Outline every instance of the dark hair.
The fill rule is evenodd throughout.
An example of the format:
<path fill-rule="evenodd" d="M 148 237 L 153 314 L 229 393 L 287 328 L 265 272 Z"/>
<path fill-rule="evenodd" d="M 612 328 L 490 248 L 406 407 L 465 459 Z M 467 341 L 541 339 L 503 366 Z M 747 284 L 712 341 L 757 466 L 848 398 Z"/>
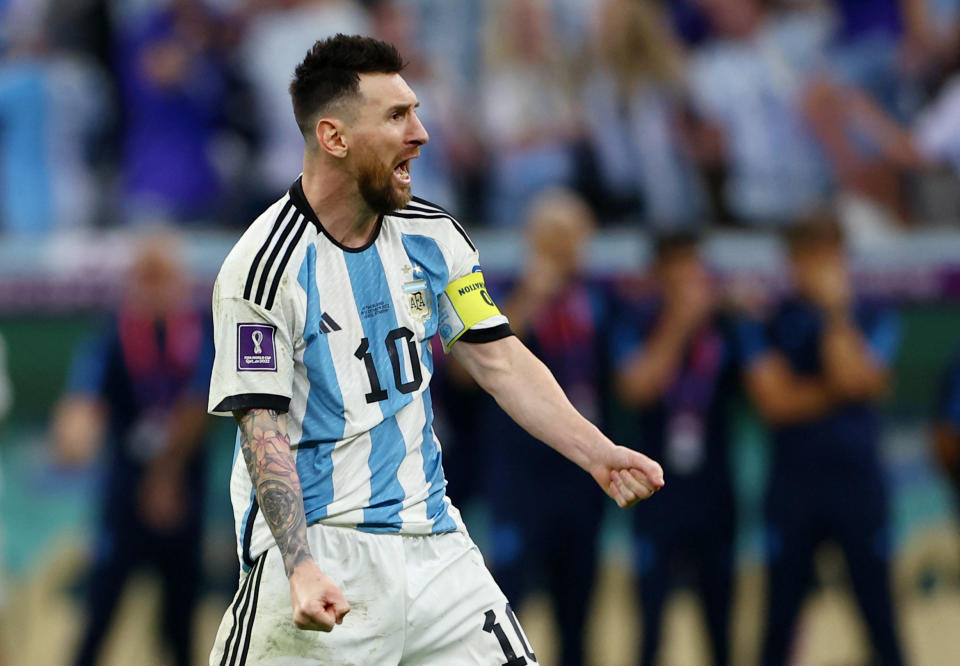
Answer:
<path fill-rule="evenodd" d="M 844 235 L 841 226 L 833 213 L 828 211 L 820 211 L 799 220 L 784 231 L 784 239 L 790 252 L 833 245 L 840 246 L 844 245 Z"/>
<path fill-rule="evenodd" d="M 315 42 L 295 71 L 289 90 L 292 98 L 295 120 L 306 138 L 313 133 L 311 120 L 315 113 L 346 97 L 359 94 L 359 75 L 370 73 L 399 73 L 405 64 L 396 48 L 391 44 L 368 37 L 338 34 L 333 37 Z"/>
<path fill-rule="evenodd" d="M 700 241 L 700 237 L 697 232 L 690 230 L 674 231 L 661 233 L 654 240 L 654 254 L 657 261 L 663 261 L 668 260 L 681 253 L 694 252 L 698 249 Z"/>

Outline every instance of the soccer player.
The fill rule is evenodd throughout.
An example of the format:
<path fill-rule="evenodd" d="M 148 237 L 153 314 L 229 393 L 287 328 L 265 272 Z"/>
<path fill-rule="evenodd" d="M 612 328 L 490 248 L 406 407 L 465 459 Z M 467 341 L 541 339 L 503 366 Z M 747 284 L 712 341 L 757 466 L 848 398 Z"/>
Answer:
<path fill-rule="evenodd" d="M 731 323 L 719 310 L 717 292 L 699 255 L 698 238 L 691 233 L 673 233 L 657 239 L 654 269 L 658 291 L 654 300 L 624 309 L 613 327 L 611 348 L 616 368 L 618 396 L 623 404 L 632 409 L 636 419 L 637 448 L 662 461 L 671 479 L 671 489 L 646 510 L 634 513 L 637 573 L 643 620 L 643 640 L 639 664 L 657 664 L 661 643 L 663 611 L 670 592 L 684 574 L 690 574 L 704 606 L 714 665 L 729 664 L 729 617 L 732 586 L 734 527 L 734 494 L 729 459 L 731 397 L 736 395 L 738 361 Z"/>
<path fill-rule="evenodd" d="M 224 616 L 210 657 L 210 664 L 265 663 L 275 660 L 331 664 L 529 664 L 537 661 L 503 595 L 487 571 L 458 514 L 447 498 L 428 387 L 433 365 L 429 341 L 437 333 L 456 359 L 522 426 L 586 470 L 622 508 L 648 497 L 663 484 L 661 467 L 640 453 L 614 445 L 572 407 L 549 372 L 514 336 L 486 290 L 475 247 L 458 223 L 443 208 L 411 197 L 411 163 L 429 137 L 416 115 L 417 98 L 400 75 L 403 63 L 393 46 L 370 38 L 339 36 L 315 43 L 297 69 L 291 86 L 294 114 L 306 140 L 302 176 L 251 225 L 225 260 L 214 289 L 216 355 L 209 403 L 212 413 L 233 414 L 239 423 L 238 448 L 231 484 L 243 573 L 235 600 Z"/>
<path fill-rule="evenodd" d="M 192 662 L 192 617 L 200 581 L 203 505 L 206 473 L 205 436 L 207 421 L 205 405 L 214 353 L 208 315 L 185 299 L 184 269 L 174 254 L 176 246 L 169 238 L 151 237 L 142 244 L 134 261 L 129 292 L 122 308 L 101 331 L 76 350 L 66 394 L 58 406 L 51 429 L 62 462 L 80 463 L 92 456 L 102 431 L 106 431 L 107 462 L 85 616 L 87 625 L 76 656 L 76 665 L 95 664 L 118 602 L 130 575 L 145 564 L 158 571 L 163 583 L 162 632 L 174 663 L 185 666 Z"/>
<path fill-rule="evenodd" d="M 845 555 L 856 599 L 866 621 L 874 653 L 870 663 L 890 665 L 903 664 L 891 599 L 888 497 L 879 455 L 880 427 L 877 404 L 887 391 L 889 368 L 899 342 L 899 325 L 894 313 L 853 295 L 845 263 L 843 239 L 833 219 L 825 218 L 805 222 L 788 231 L 787 239 L 795 293 L 782 302 L 767 325 L 742 325 L 746 388 L 770 428 L 774 448 L 766 498 L 768 533 L 769 603 L 762 663 L 771 666 L 787 663 L 795 622 L 811 582 L 813 552 L 824 540 L 836 541 Z"/>

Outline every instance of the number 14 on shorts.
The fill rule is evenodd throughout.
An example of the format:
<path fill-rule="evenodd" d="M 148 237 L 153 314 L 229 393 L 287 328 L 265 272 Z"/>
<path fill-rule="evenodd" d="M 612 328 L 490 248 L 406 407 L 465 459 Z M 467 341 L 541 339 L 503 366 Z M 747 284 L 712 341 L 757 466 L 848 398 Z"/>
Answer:
<path fill-rule="evenodd" d="M 536 656 L 528 642 L 509 603 L 506 603 L 503 613 L 511 624 L 519 640 L 526 657 L 518 656 L 504 631 L 495 611 L 491 609 L 486 611 L 483 630 L 494 635 L 497 639 L 507 661 L 502 666 L 524 666 L 530 663 L 536 664 Z"/>

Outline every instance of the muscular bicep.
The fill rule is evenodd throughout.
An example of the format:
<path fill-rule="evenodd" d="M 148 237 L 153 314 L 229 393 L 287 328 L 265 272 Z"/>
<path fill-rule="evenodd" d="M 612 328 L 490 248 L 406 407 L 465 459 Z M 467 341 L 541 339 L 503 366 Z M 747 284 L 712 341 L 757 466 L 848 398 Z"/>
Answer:
<path fill-rule="evenodd" d="M 516 336 L 509 336 L 488 342 L 478 343 L 459 341 L 452 348 L 451 352 L 456 360 L 469 375 L 485 390 L 490 391 L 496 383 L 499 377 L 503 377 L 509 374 L 513 367 L 513 360 L 516 355 L 527 350 Z"/>

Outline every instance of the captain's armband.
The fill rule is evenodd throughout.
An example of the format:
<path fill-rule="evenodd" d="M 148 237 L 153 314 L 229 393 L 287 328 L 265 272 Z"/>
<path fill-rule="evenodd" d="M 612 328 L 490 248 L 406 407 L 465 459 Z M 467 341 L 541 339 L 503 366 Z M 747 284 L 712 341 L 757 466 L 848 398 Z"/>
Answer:
<path fill-rule="evenodd" d="M 479 271 L 475 271 L 449 284 L 443 293 L 439 294 L 439 324 L 438 329 L 445 351 L 449 351 L 452 345 L 467 331 L 478 323 L 493 317 L 502 315 L 487 291 L 483 274 Z"/>

